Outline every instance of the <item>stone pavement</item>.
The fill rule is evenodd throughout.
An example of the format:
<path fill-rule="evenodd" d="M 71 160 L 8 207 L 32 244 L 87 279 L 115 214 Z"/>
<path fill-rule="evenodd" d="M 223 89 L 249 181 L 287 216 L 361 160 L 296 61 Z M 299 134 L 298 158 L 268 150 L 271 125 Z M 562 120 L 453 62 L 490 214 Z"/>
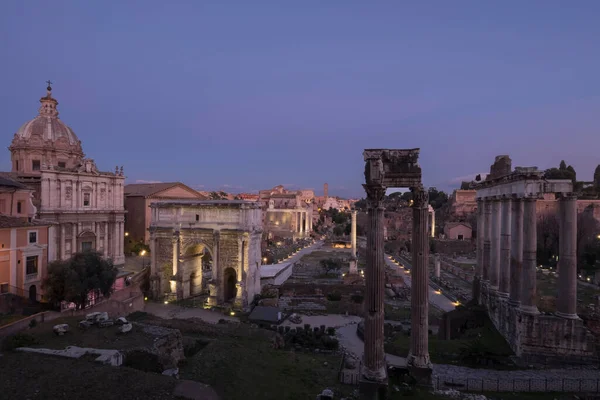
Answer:
<path fill-rule="evenodd" d="M 445 312 L 451 311 L 455 309 L 455 304 L 449 299 L 442 294 L 437 294 L 433 288 L 429 287 L 429 301 L 436 306 Z M 400 273 L 404 280 L 407 286 L 411 286 L 411 279 L 410 274 L 407 273 L 406 270 L 402 269 L 391 260 L 389 255 L 385 255 L 385 259 L 388 266 L 395 269 Z M 411 267 L 410 263 L 403 259 L 403 264 Z"/>
<path fill-rule="evenodd" d="M 198 318 L 208 323 L 216 324 L 221 319 L 232 321 L 239 321 L 237 318 L 225 315 L 220 312 L 207 310 L 200 308 L 186 308 L 171 304 L 167 304 L 151 302 L 146 302 L 144 311 L 165 319 L 171 319 L 175 318 L 179 319 Z"/>

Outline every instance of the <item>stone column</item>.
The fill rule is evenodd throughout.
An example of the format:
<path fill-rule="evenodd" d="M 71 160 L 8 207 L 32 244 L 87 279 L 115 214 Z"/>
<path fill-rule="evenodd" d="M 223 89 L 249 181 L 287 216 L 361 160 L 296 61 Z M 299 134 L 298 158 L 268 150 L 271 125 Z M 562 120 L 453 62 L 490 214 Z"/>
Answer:
<path fill-rule="evenodd" d="M 150 235 L 150 241 L 149 245 L 150 249 L 150 260 L 151 276 L 153 276 L 157 273 L 156 260 L 156 238 L 153 232 L 151 232 Z"/>
<path fill-rule="evenodd" d="M 561 317 L 571 319 L 578 319 L 577 310 L 577 199 L 575 195 L 571 194 L 563 194 L 559 201 L 559 220 L 560 224 L 559 241 L 559 255 L 557 311 L 555 314 Z"/>
<path fill-rule="evenodd" d="M 483 234 L 484 236 L 483 259 L 482 278 L 483 282 L 489 282 L 491 250 L 491 213 L 492 211 L 491 207 L 491 203 L 488 199 L 484 199 L 482 203 L 484 212 Z"/>
<path fill-rule="evenodd" d="M 112 230 L 113 234 L 113 238 L 112 242 L 113 242 L 111 258 L 114 260 L 116 259 L 118 252 L 119 245 L 118 247 L 119 235 L 118 222 L 115 220 L 113 223 Z"/>
<path fill-rule="evenodd" d="M 181 244 L 180 237 L 180 232 L 178 231 L 174 231 L 173 234 L 172 242 L 173 246 L 172 263 L 172 274 L 173 276 L 177 276 L 179 271 L 179 262 L 180 242 Z"/>
<path fill-rule="evenodd" d="M 499 295 L 503 297 L 509 297 L 510 283 L 510 263 L 511 255 L 510 251 L 511 243 L 511 199 L 507 196 L 503 196 L 501 202 L 501 241 L 500 260 L 499 267 L 500 271 L 499 282 Z"/>
<path fill-rule="evenodd" d="M 520 305 L 521 284 L 523 256 L 523 201 L 519 198 L 512 198 L 511 207 L 511 244 L 510 275 L 510 304 L 514 306 Z"/>
<path fill-rule="evenodd" d="M 440 257 L 437 253 L 434 257 L 434 276 L 439 279 L 440 277 L 440 272 L 441 262 Z"/>
<path fill-rule="evenodd" d="M 108 251 L 109 243 L 108 237 L 109 235 L 109 224 L 108 222 L 104 222 L 104 245 L 103 254 L 106 259 L 109 255 L 109 249 Z"/>
<path fill-rule="evenodd" d="M 429 237 L 427 228 L 428 216 L 428 193 L 422 186 L 417 188 L 411 188 L 413 195 L 412 259 L 411 310 L 411 334 L 410 349 L 407 360 L 410 373 L 419 383 L 430 383 L 432 367 L 428 351 L 428 319 L 429 287 L 428 283 L 429 275 L 428 267 L 429 245 Z"/>
<path fill-rule="evenodd" d="M 378 185 L 363 185 L 367 195 L 367 202 L 369 226 L 367 235 L 365 315 L 364 348 L 364 358 L 362 376 L 368 381 L 387 385 L 387 374 L 384 349 L 384 299 L 385 273 L 383 227 L 383 209 L 382 201 L 385 195 L 386 188 Z"/>
<path fill-rule="evenodd" d="M 523 235 L 524 239 L 523 244 L 523 263 L 522 276 L 521 280 L 522 284 L 521 289 L 520 308 L 522 312 L 530 314 L 539 314 L 536 304 L 536 267 L 537 261 L 536 257 L 537 251 L 537 234 L 536 199 L 535 195 L 524 198 Z"/>
<path fill-rule="evenodd" d="M 483 269 L 484 239 L 484 208 L 483 201 L 480 197 L 477 200 L 477 226 L 476 233 L 477 231 L 476 242 L 476 250 L 477 260 L 474 279 L 472 289 L 473 294 L 473 298 L 478 304 L 480 301 L 480 283 Z"/>
<path fill-rule="evenodd" d="M 66 257 L 66 250 L 65 231 L 65 225 L 64 223 L 60 225 L 60 259 L 65 261 Z"/>
<path fill-rule="evenodd" d="M 71 256 L 77 252 L 77 236 L 78 232 L 77 230 L 78 224 L 76 223 L 72 223 L 72 228 L 71 233 L 72 231 L 71 238 Z"/>
<path fill-rule="evenodd" d="M 352 209 L 351 214 L 351 240 L 352 252 L 351 254 L 352 258 L 356 258 L 357 236 L 357 211 Z"/>
<path fill-rule="evenodd" d="M 431 237 L 434 238 L 435 238 L 435 211 L 432 207 L 431 212 Z"/>
<path fill-rule="evenodd" d="M 500 239 L 501 217 L 501 206 L 499 198 L 494 198 L 491 203 L 492 207 L 491 216 L 491 230 L 490 253 L 490 272 L 489 270 L 490 288 L 493 290 L 498 290 L 499 286 L 499 276 L 500 254 Z"/>

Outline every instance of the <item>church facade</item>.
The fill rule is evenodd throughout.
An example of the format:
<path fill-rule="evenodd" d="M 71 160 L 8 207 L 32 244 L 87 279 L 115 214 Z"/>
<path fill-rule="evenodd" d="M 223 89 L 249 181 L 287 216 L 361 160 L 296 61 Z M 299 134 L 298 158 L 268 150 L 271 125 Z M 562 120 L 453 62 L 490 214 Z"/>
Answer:
<path fill-rule="evenodd" d="M 9 148 L 11 155 L 12 168 L 10 176 L 34 190 L 34 204 L 37 209 L 37 218 L 57 222 L 55 239 L 54 254 L 49 254 L 50 261 L 57 259 L 67 259 L 76 252 L 95 250 L 101 253 L 118 265 L 124 263 L 124 180 L 123 167 L 115 168 L 115 172 L 105 172 L 98 169 L 93 159 L 85 158 L 80 141 L 71 128 L 58 118 L 57 100 L 52 97 L 52 87 L 48 86 L 46 96 L 40 99 L 41 105 L 38 116 L 22 125 L 15 134 Z"/>

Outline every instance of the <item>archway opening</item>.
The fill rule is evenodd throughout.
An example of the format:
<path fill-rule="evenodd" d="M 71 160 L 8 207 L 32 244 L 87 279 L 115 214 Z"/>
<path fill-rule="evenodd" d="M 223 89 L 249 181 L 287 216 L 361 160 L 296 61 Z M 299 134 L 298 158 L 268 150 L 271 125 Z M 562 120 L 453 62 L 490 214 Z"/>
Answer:
<path fill-rule="evenodd" d="M 234 300 L 237 294 L 237 286 L 236 288 L 237 279 L 235 270 L 232 268 L 227 268 L 224 272 L 224 301 L 227 302 Z"/>
<path fill-rule="evenodd" d="M 203 294 L 208 288 L 208 282 L 212 277 L 212 257 L 207 247 L 203 244 L 198 244 L 187 248 L 183 256 L 184 268 L 185 274 L 189 273 L 189 296 L 195 296 Z"/>
<path fill-rule="evenodd" d="M 96 250 L 96 236 L 92 231 L 87 231 L 78 236 L 78 245 L 77 247 L 79 252 L 83 252 L 92 251 Z"/>
<path fill-rule="evenodd" d="M 37 289 L 35 285 L 31 285 L 29 289 L 29 300 L 32 302 L 36 302 L 37 300 Z"/>

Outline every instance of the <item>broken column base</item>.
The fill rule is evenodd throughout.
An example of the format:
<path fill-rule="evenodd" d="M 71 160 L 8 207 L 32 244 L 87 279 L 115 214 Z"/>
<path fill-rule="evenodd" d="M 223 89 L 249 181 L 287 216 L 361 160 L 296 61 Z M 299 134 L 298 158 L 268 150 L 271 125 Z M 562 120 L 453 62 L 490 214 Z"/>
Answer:
<path fill-rule="evenodd" d="M 383 377 L 376 380 L 371 380 L 366 378 L 364 373 L 365 369 L 363 364 L 359 382 L 360 400 L 383 400 L 387 399 L 388 381 L 387 371 L 386 368 L 382 368 Z"/>
<path fill-rule="evenodd" d="M 349 275 L 356 275 L 358 274 L 357 263 L 357 259 L 354 258 L 350 260 L 349 265 Z"/>

